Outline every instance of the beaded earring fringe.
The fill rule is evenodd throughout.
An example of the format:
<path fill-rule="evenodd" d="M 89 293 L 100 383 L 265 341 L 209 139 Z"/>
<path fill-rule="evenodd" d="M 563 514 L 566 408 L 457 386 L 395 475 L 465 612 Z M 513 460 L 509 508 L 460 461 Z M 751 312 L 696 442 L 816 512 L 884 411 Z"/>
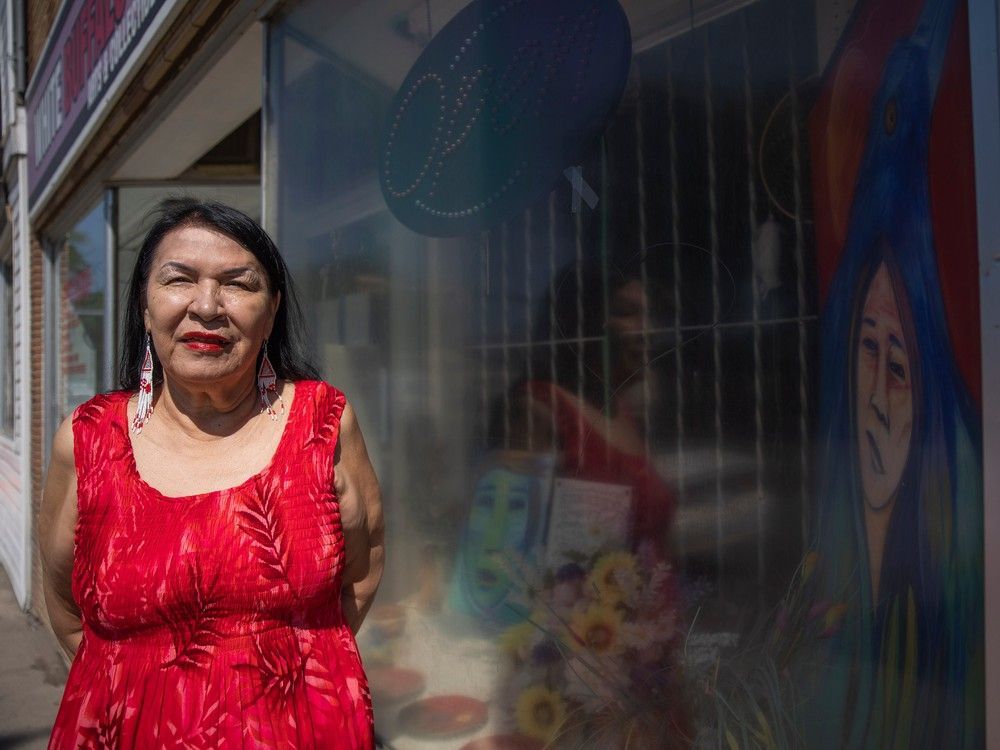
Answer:
<path fill-rule="evenodd" d="M 265 340 L 263 348 L 263 355 L 257 378 L 257 383 L 262 413 L 266 412 L 272 420 L 276 420 L 279 414 L 274 409 L 269 394 L 273 394 L 280 405 L 280 413 L 284 414 L 284 403 L 277 391 L 276 384 L 277 379 L 275 371 L 267 355 L 267 343 Z"/>
<path fill-rule="evenodd" d="M 150 345 L 150 338 L 147 333 L 146 349 L 140 370 L 140 380 L 137 410 L 132 425 L 132 429 L 135 434 L 140 434 L 145 424 L 153 413 L 153 389 L 152 385 L 153 367 Z"/>

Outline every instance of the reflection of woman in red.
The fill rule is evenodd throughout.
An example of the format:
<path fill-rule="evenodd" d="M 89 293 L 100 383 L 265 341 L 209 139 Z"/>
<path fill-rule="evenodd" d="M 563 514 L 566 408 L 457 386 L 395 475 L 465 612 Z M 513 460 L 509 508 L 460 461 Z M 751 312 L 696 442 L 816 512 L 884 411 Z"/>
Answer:
<path fill-rule="evenodd" d="M 540 308 L 533 339 L 536 343 L 526 375 L 494 409 L 492 438 L 497 446 L 556 454 L 556 476 L 630 488 L 631 504 L 620 511 L 631 516 L 629 545 L 643 574 L 663 572 L 650 587 L 648 599 L 625 619 L 634 634 L 651 627 L 655 635 L 637 641 L 658 647 L 654 658 L 633 642 L 629 647 L 637 652 L 617 662 L 630 664 L 626 689 L 608 680 L 615 705 L 626 706 L 622 723 L 636 729 L 629 743 L 634 747 L 664 750 L 689 747 L 693 734 L 676 655 L 683 627 L 677 627 L 678 588 L 668 552 L 670 527 L 675 509 L 675 496 L 650 461 L 642 398 L 649 399 L 652 384 L 644 383 L 650 357 L 642 333 L 649 328 L 646 292 L 640 279 L 592 264 L 564 268 L 553 281 L 551 291 Z M 557 615 L 579 606 L 580 587 L 598 585 L 573 563 L 557 571 L 549 605 Z M 567 616 L 575 622 L 595 615 L 577 613 Z M 575 588 L 566 601 L 559 601 L 566 591 Z M 663 633 L 666 622 L 673 635 Z"/>
<path fill-rule="evenodd" d="M 512 389 L 507 415 L 494 413 L 494 440 L 511 448 L 557 451 L 557 475 L 631 487 L 633 500 L 632 547 L 643 559 L 666 559 L 670 524 L 675 510 L 675 498 L 648 458 L 642 416 L 630 402 L 629 395 L 642 392 L 648 356 L 643 347 L 643 319 L 646 312 L 646 295 L 639 277 L 609 271 L 606 311 L 602 271 L 595 263 L 564 268 L 556 277 L 538 315 L 534 340 L 552 344 L 536 345 L 528 376 Z"/>

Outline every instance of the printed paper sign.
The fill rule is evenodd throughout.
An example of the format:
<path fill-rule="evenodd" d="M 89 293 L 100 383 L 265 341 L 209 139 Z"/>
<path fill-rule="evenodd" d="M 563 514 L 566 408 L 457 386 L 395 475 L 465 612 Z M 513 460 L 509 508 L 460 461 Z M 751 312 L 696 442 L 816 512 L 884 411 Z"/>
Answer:
<path fill-rule="evenodd" d="M 603 550 L 631 548 L 631 532 L 633 520 L 632 489 L 628 486 L 573 479 L 559 478 L 555 483 L 548 529 L 546 560 L 549 567 L 556 568 L 566 563 L 578 561 L 582 557 L 588 557 Z"/>

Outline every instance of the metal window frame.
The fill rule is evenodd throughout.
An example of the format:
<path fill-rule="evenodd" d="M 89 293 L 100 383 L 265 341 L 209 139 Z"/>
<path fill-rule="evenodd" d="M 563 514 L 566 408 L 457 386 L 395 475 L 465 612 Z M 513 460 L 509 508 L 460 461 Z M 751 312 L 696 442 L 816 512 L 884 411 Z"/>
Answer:
<path fill-rule="evenodd" d="M 7 349 L 12 359 L 12 365 L 9 374 L 5 366 L 0 366 L 0 415 L 8 406 L 3 400 L 3 396 L 6 391 L 8 375 L 11 379 L 11 421 L 8 426 L 0 418 L 0 440 L 12 449 L 17 436 L 16 416 L 13 405 L 18 395 L 13 391 L 14 372 L 13 361 L 16 329 L 13 317 L 13 308 L 15 287 L 13 234 L 8 224 L 0 237 L 0 288 L 0 339 L 0 351 Z M 11 314 L 9 320 L 4 299 L 9 293 L 11 301 Z M 9 280 L 5 282 L 2 267 L 9 264 L 10 268 Z M 6 336 L 9 330 L 10 336 Z"/>
<path fill-rule="evenodd" d="M 987 707 L 1000 705 L 1000 629 L 988 626 L 1000 617 L 1000 464 L 988 458 L 1000 455 L 1000 397 L 995 386 L 1000 380 L 1000 215 L 995 211 L 1000 202 L 1000 54 L 1000 33 L 996 0 L 969 0 L 969 28 L 973 134 L 979 247 L 981 334 L 983 456 L 983 478 L 985 703 Z M 986 710 L 986 747 L 1000 747 L 1000 713 Z"/>
<path fill-rule="evenodd" d="M 59 344 L 61 329 L 59 323 L 58 256 L 58 244 L 47 237 L 41 237 L 43 260 L 43 312 L 42 321 L 43 357 L 42 450 L 42 466 L 48 466 L 51 454 L 52 441 L 57 427 L 57 396 Z"/>
<path fill-rule="evenodd" d="M 43 276 L 43 372 L 45 397 L 43 419 L 43 464 L 47 465 L 51 452 L 51 444 L 62 417 L 59 412 L 61 401 L 59 391 L 60 377 L 60 348 L 62 336 L 59 281 L 65 232 L 51 231 L 41 236 L 45 260 Z M 116 328 L 115 324 L 117 268 L 115 262 L 115 221 L 117 209 L 117 198 L 114 187 L 101 190 L 99 201 L 80 215 L 62 217 L 57 226 L 67 226 L 67 232 L 81 220 L 95 210 L 102 209 L 105 226 L 105 282 L 108 290 L 104 298 L 102 333 L 104 353 L 98 371 L 98 392 L 110 389 L 113 385 Z"/>
<path fill-rule="evenodd" d="M 1000 30 L 996 0 L 969 0 L 969 28 L 978 234 L 979 238 L 982 374 L 984 384 L 1000 383 L 1000 214 L 994 210 L 1000 203 L 1000 93 Z M 1000 464 L 985 458 L 1000 455 L 1000 395 L 995 388 L 985 387 L 983 391 L 982 414 L 983 436 L 983 468 L 984 588 L 985 623 L 996 622 L 1000 617 Z M 278 154 L 273 151 L 274 141 L 269 135 L 274 127 L 265 90 L 262 108 L 262 210 L 267 230 L 274 231 L 274 203 Z M 985 706 L 1000 705 L 1000 629 L 986 627 L 985 632 Z M 1000 747 L 1000 713 L 986 711 L 986 743 L 988 747 Z M 263 86 L 268 86 L 271 24 L 265 18 Z M 663 40 L 646 39 L 637 48 L 638 52 Z M 485 340 L 479 348 L 486 349 Z"/>
<path fill-rule="evenodd" d="M 115 376 L 115 363 L 117 359 L 118 284 L 119 272 L 117 265 L 117 241 L 118 197 L 117 188 L 106 189 L 104 197 L 106 285 L 103 328 L 104 358 L 102 370 L 102 386 L 104 390 L 110 390 L 116 387 Z"/>

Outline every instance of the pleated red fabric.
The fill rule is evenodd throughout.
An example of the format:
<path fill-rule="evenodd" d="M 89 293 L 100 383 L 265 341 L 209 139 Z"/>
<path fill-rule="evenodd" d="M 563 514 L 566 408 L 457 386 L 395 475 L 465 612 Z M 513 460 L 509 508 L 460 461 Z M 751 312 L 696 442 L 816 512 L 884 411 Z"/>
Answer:
<path fill-rule="evenodd" d="M 72 591 L 82 614 L 83 632 L 49 742 L 49 748 L 372 748 L 373 722 L 370 694 L 353 634 L 342 617 L 340 600 L 344 547 L 338 502 L 334 492 L 334 455 L 345 398 L 339 390 L 321 381 L 297 381 L 280 443 L 269 466 L 237 487 L 182 497 L 166 497 L 138 475 L 127 429 L 127 392 L 102 393 L 79 407 L 72 416 L 79 495 Z"/>

